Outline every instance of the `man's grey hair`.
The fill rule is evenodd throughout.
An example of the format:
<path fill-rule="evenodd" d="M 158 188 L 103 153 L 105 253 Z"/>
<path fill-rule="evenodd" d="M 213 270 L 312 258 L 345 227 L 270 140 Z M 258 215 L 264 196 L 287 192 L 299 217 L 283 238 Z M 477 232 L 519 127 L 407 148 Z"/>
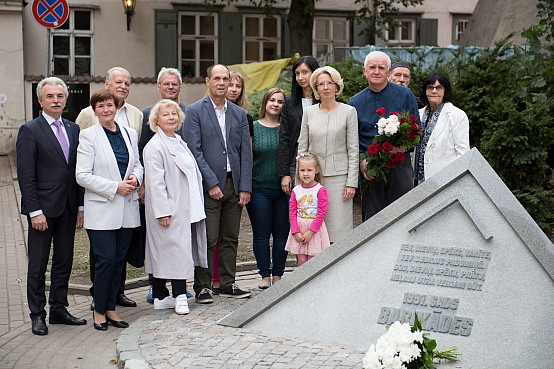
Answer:
<path fill-rule="evenodd" d="M 37 98 L 42 101 L 42 90 L 44 86 L 45 85 L 49 84 L 50 85 L 59 85 L 63 88 L 66 100 L 69 94 L 68 88 L 64 81 L 57 77 L 47 77 L 40 81 L 38 85 L 36 90 Z"/>
<path fill-rule="evenodd" d="M 391 71 L 395 69 L 400 67 L 405 68 L 411 71 L 411 69 L 408 63 L 401 61 L 402 62 L 397 62 L 392 65 L 390 69 Z"/>
<path fill-rule="evenodd" d="M 157 82 L 160 86 L 163 76 L 168 75 L 173 75 L 178 77 L 179 82 L 180 86 L 182 83 L 182 79 L 181 74 L 178 69 L 174 68 L 168 68 L 162 67 L 158 75 Z"/>
<path fill-rule="evenodd" d="M 109 69 L 106 76 L 105 80 L 106 82 L 110 82 L 111 81 L 112 73 L 116 71 L 122 72 L 125 73 L 131 78 L 130 72 L 125 69 L 126 68 L 118 67 L 114 67 L 110 69 Z"/>
<path fill-rule="evenodd" d="M 390 71 L 391 65 L 391 60 L 389 56 L 385 53 L 380 51 L 374 51 L 367 54 L 367 55 L 364 61 L 364 67 L 366 67 L 368 63 L 369 62 L 367 61 L 381 59 L 379 60 L 385 59 L 387 62 L 387 66 Z"/>

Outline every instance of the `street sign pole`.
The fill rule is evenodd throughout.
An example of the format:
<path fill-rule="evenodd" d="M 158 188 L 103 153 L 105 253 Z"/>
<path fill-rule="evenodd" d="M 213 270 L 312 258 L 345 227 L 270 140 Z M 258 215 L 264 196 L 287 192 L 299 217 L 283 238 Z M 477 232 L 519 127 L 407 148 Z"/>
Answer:
<path fill-rule="evenodd" d="M 46 72 L 45 77 L 48 77 L 50 74 L 50 52 L 51 54 L 50 41 L 51 29 L 49 28 L 47 28 L 46 39 L 46 66 L 45 68 Z"/>
<path fill-rule="evenodd" d="M 35 21 L 47 29 L 46 36 L 46 53 L 45 77 L 49 76 L 51 71 L 50 62 L 52 58 L 51 35 L 51 29 L 60 27 L 66 22 L 69 16 L 69 8 L 66 0 L 34 0 L 32 6 L 32 14 Z"/>

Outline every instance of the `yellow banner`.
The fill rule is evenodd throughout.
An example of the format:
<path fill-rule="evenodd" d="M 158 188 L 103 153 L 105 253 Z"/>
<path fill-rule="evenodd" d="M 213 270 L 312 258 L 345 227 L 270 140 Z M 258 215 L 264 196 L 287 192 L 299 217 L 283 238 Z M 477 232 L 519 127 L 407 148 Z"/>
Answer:
<path fill-rule="evenodd" d="M 275 85 L 281 73 L 288 64 L 293 63 L 301 56 L 296 53 L 294 57 L 254 63 L 244 64 L 229 65 L 228 68 L 231 71 L 236 71 L 242 74 L 245 80 L 246 93 L 247 97 L 251 92 L 260 90 L 271 87 Z"/>
<path fill-rule="evenodd" d="M 242 74 L 245 80 L 245 85 L 246 87 L 245 92 L 246 96 L 255 91 L 261 90 L 266 88 L 273 87 L 276 83 L 281 73 L 288 64 L 294 63 L 300 56 L 297 52 L 293 57 L 268 61 L 245 64 L 241 64 L 229 65 L 227 66 L 230 71 L 236 71 Z M 208 94 L 207 90 L 204 96 Z"/>

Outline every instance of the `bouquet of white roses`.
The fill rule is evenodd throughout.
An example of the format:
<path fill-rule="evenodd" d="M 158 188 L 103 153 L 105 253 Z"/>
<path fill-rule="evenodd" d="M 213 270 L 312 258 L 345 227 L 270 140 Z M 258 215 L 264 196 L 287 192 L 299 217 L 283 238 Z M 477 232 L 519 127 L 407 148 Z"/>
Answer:
<path fill-rule="evenodd" d="M 395 114 L 391 114 L 387 119 L 383 115 L 377 123 L 377 127 L 379 136 L 385 135 L 390 136 L 398 132 L 398 129 L 400 125 L 399 117 Z"/>
<path fill-rule="evenodd" d="M 428 337 L 429 333 L 421 333 L 421 324 L 416 315 L 413 327 L 406 323 L 394 322 L 388 329 L 387 333 L 379 338 L 376 345 L 371 345 L 363 360 L 363 365 L 364 369 L 431 369 L 435 367 L 433 361 L 434 358 L 447 360 L 455 362 L 459 361 L 458 357 L 460 354 L 455 346 L 442 350 L 435 350 L 436 346 L 436 341 Z"/>

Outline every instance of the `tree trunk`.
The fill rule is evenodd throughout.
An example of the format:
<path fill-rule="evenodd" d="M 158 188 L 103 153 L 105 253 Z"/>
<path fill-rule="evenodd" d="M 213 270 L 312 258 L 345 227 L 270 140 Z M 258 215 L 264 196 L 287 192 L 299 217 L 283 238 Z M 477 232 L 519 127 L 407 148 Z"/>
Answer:
<path fill-rule="evenodd" d="M 290 34 L 290 44 L 292 56 L 294 53 L 298 53 L 302 56 L 309 56 L 313 55 L 312 48 L 312 36 L 314 11 L 315 7 L 314 0 L 291 0 L 290 10 L 287 18 Z"/>

